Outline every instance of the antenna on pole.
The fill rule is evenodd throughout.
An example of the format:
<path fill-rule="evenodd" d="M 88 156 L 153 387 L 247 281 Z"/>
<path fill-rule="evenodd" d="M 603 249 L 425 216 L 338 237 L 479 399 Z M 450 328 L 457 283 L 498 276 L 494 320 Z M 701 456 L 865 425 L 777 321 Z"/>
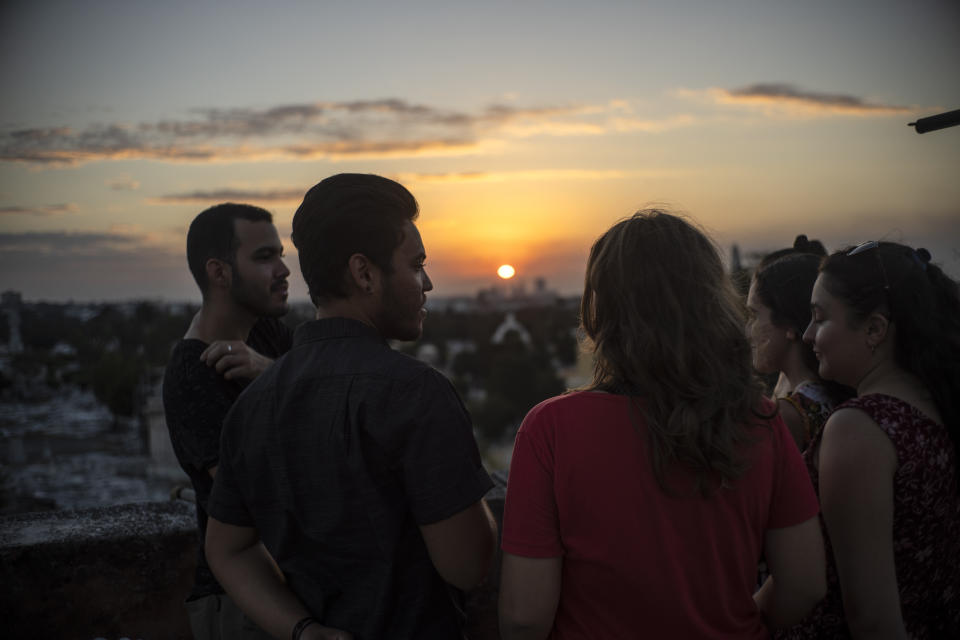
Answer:
<path fill-rule="evenodd" d="M 955 110 L 919 119 L 914 122 L 908 123 L 908 126 L 913 126 L 918 134 L 920 134 L 950 127 L 960 125 L 960 109 Z"/>

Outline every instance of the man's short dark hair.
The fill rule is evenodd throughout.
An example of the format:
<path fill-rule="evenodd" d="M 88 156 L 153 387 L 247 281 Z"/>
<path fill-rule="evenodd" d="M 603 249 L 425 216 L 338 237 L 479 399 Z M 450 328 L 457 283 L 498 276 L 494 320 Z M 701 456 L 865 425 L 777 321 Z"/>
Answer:
<path fill-rule="evenodd" d="M 358 253 L 365 256 L 386 274 L 392 273 L 392 257 L 395 250 L 403 241 L 405 224 L 416 219 L 419 212 L 418 202 L 407 189 L 395 181 L 373 174 L 337 174 L 323 180 L 309 190 L 293 218 L 291 239 L 298 250 L 301 270 L 314 304 L 348 296 L 345 274 L 350 256 Z"/>
<path fill-rule="evenodd" d="M 209 285 L 206 272 L 206 262 L 212 258 L 223 260 L 234 266 L 236 248 L 235 220 L 240 219 L 256 222 L 264 221 L 272 223 L 272 215 L 264 209 L 247 204 L 223 203 L 209 208 L 197 215 L 190 225 L 187 236 L 187 259 L 190 270 L 202 293 L 206 294 Z"/>

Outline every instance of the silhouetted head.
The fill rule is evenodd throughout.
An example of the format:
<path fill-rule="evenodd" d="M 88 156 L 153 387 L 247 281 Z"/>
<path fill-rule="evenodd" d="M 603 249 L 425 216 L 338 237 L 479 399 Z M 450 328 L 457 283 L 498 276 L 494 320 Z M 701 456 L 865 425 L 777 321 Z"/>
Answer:
<path fill-rule="evenodd" d="M 798 254 L 809 254 L 821 257 L 825 257 L 827 252 L 823 244 L 818 240 L 809 240 L 806 235 L 800 233 L 795 239 L 793 246 L 774 251 L 768 254 L 762 259 L 758 268 L 762 268 L 769 264 L 786 256 Z"/>
<path fill-rule="evenodd" d="M 777 353 L 765 353 L 763 345 L 773 346 L 782 342 L 784 346 L 795 345 L 801 351 L 804 364 L 814 373 L 818 368 L 818 361 L 811 346 L 802 342 L 801 338 L 811 319 L 810 298 L 822 258 L 815 254 L 796 252 L 787 254 L 760 267 L 755 273 L 748 297 L 748 305 L 751 309 L 752 315 L 748 323 L 748 332 L 754 345 L 755 354 L 754 363 L 758 370 L 764 373 L 774 373 L 782 368 L 782 362 L 777 362 Z M 783 335 L 769 341 L 768 328 L 772 328 Z"/>
<path fill-rule="evenodd" d="M 697 368 L 697 363 L 721 351 L 749 352 L 743 332 L 743 316 L 740 302 L 726 274 L 717 248 L 704 234 L 682 218 L 655 209 L 642 211 L 616 224 L 595 242 L 589 255 L 581 313 L 583 329 L 595 344 L 605 377 L 625 383 L 635 383 L 666 368 L 681 376 Z"/>
<path fill-rule="evenodd" d="M 594 346 L 596 362 L 592 388 L 641 398 L 653 470 L 662 487 L 667 488 L 664 471 L 676 462 L 695 472 L 697 489 L 705 493 L 739 476 L 746 467 L 740 453 L 761 405 L 762 386 L 752 370 L 741 299 L 726 273 L 717 248 L 707 236 L 684 219 L 659 210 L 644 210 L 614 225 L 594 243 L 589 256 L 581 308 L 581 327 Z"/>
<path fill-rule="evenodd" d="M 224 203 L 209 208 L 197 215 L 190 225 L 187 236 L 187 259 L 189 268 L 201 292 L 205 296 L 209 286 L 206 267 L 207 261 L 212 258 L 221 260 L 235 267 L 236 252 L 238 245 L 235 221 L 241 220 L 272 223 L 272 215 L 262 208 L 246 204 Z"/>
<path fill-rule="evenodd" d="M 346 276 L 348 259 L 354 254 L 363 254 L 386 274 L 392 273 L 391 260 L 394 252 L 405 239 L 405 225 L 415 220 L 419 212 L 418 202 L 407 189 L 395 181 L 373 174 L 337 174 L 323 180 L 309 190 L 293 218 L 292 239 L 298 250 L 301 269 L 314 305 L 330 299 L 345 298 L 349 295 Z"/>

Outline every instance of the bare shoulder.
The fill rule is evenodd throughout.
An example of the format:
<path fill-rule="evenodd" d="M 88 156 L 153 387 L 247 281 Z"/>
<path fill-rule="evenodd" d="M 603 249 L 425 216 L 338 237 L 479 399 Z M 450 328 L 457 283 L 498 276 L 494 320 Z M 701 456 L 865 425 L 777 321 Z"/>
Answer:
<path fill-rule="evenodd" d="M 897 463 L 897 454 L 893 443 L 879 425 L 864 411 L 850 406 L 835 411 L 826 422 L 819 454 L 821 467 L 825 465 L 843 465 L 848 472 L 894 470 Z"/>

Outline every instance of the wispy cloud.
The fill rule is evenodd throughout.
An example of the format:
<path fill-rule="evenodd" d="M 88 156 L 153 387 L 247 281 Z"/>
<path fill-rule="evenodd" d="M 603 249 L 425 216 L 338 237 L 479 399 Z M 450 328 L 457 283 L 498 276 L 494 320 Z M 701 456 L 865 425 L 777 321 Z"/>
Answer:
<path fill-rule="evenodd" d="M 142 245 L 142 239 L 134 234 L 120 233 L 50 231 L 40 232 L 0 233 L 0 253 L 15 252 L 23 252 L 61 255 L 65 254 L 90 255 L 106 252 L 133 252 Z"/>
<path fill-rule="evenodd" d="M 149 202 L 158 204 L 185 203 L 252 202 L 283 202 L 298 201 L 303 198 L 305 190 L 301 187 L 282 189 L 265 189 L 261 190 L 225 188 L 206 191 L 201 190 L 175 194 L 169 194 L 150 199 Z"/>
<path fill-rule="evenodd" d="M 188 272 L 183 248 L 185 232 L 178 233 L 176 244 L 165 243 L 151 233 L 135 230 L 112 229 L 107 231 L 87 232 L 54 231 L 13 233 L 0 231 L 0 289 L 16 289 L 31 298 L 115 300 L 119 299 L 167 297 L 173 299 L 187 299 L 197 294 Z"/>
<path fill-rule="evenodd" d="M 811 117 L 840 115 L 868 117 L 905 114 L 915 112 L 917 108 L 872 101 L 862 97 L 849 94 L 820 92 L 803 89 L 790 84 L 780 83 L 758 83 L 735 89 L 714 88 L 708 91 L 709 97 L 718 104 L 741 106 L 759 109 L 770 115 Z"/>
<path fill-rule="evenodd" d="M 623 132 L 627 132 L 638 131 L 652 133 L 658 133 L 669 130 L 694 125 L 699 121 L 693 116 L 688 114 L 679 114 L 661 119 L 643 119 L 628 117 L 616 117 L 611 119 L 610 123 L 615 130 Z"/>
<path fill-rule="evenodd" d="M 177 229 L 149 230 L 136 225 L 116 224 L 104 231 L 86 232 L 65 230 L 10 232 L 0 232 L 0 253 L 21 252 L 39 253 L 46 255 L 95 255 L 103 253 L 128 254 L 135 256 L 140 252 L 149 251 L 164 253 L 182 254 L 186 229 Z"/>
<path fill-rule="evenodd" d="M 535 136 L 597 135 L 626 130 L 622 122 L 611 122 L 629 112 L 629 105 L 621 99 L 598 105 L 562 105 L 526 107 L 496 103 L 474 112 L 456 111 L 395 99 L 282 105 L 264 109 L 196 109 L 187 119 L 137 123 L 112 123 L 76 130 L 66 126 L 0 131 L 0 161 L 26 162 L 42 165 L 68 165 L 96 161 L 140 158 L 164 161 L 244 161 L 272 159 L 362 158 L 367 157 L 476 154 L 500 147 L 505 139 Z M 136 181 L 118 180 L 109 184 L 112 188 L 128 188 Z M 660 130 L 652 126 L 634 130 Z"/>
<path fill-rule="evenodd" d="M 32 206 L 10 206 L 0 207 L 0 216 L 15 215 L 49 216 L 73 213 L 77 212 L 79 208 L 76 204 L 72 203 L 60 204 Z"/>
<path fill-rule="evenodd" d="M 132 191 L 140 189 L 140 182 L 127 175 L 123 175 L 105 180 L 105 185 L 115 191 Z"/>
<path fill-rule="evenodd" d="M 539 170 L 489 172 L 483 171 L 440 173 L 400 173 L 390 176 L 401 182 L 406 183 L 422 182 L 429 183 L 499 182 L 530 181 L 537 182 L 544 181 L 589 181 L 644 178 L 658 178 L 678 175 L 677 171 L 667 169 L 622 171 L 617 170 L 546 169 L 548 170 Z"/>

